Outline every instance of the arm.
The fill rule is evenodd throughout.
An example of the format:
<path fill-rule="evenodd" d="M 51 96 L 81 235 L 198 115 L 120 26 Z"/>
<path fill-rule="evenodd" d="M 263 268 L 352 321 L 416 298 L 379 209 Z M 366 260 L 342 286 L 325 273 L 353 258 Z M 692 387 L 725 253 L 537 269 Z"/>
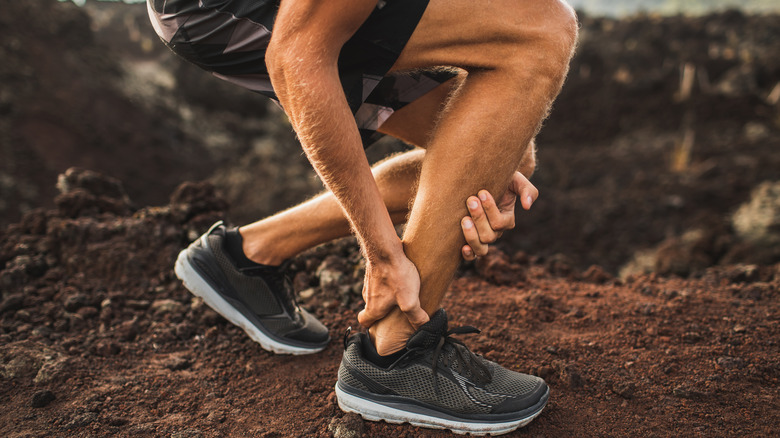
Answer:
<path fill-rule="evenodd" d="M 364 294 L 367 305 L 360 322 L 368 325 L 381 318 L 397 304 L 406 314 L 412 324 L 418 326 L 427 321 L 428 315 L 419 307 L 419 274 L 405 255 L 366 159 L 359 133 L 341 87 L 337 64 L 340 49 L 374 9 L 376 0 L 330 0 L 326 2 L 315 0 L 282 0 L 266 57 L 272 83 L 310 161 L 325 184 L 335 196 L 356 233 L 365 254 L 367 264 Z"/>

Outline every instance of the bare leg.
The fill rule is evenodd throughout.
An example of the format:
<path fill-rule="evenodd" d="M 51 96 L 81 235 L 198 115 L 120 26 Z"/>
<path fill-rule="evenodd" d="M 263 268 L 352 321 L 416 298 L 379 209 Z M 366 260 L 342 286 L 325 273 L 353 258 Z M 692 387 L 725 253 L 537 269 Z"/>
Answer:
<path fill-rule="evenodd" d="M 277 265 L 305 250 L 315 246 L 350 234 L 350 226 L 335 198 L 331 193 L 327 192 L 296 206 L 265 219 L 240 228 L 240 232 L 244 240 L 244 252 L 249 259 L 261 264 Z M 417 149 L 390 158 L 379 163 L 372 169 L 385 204 L 394 223 L 399 224 L 405 222 L 410 202 L 414 195 L 422 161 L 426 151 Z"/>
<path fill-rule="evenodd" d="M 248 258 L 258 263 L 276 265 L 305 250 L 334 239 L 350 235 L 349 224 L 333 195 L 327 191 L 310 200 L 275 215 L 242 227 L 240 231 L 244 239 L 244 251 Z M 373 172 L 386 206 L 395 224 L 405 223 L 415 191 L 425 150 L 414 150 L 386 159 L 374 166 Z M 445 83 L 394 113 L 381 127 L 379 131 L 420 147 L 425 146 L 446 99 L 457 83 L 457 78 Z"/>
<path fill-rule="evenodd" d="M 460 232 L 460 221 L 466 212 L 463 201 L 483 187 L 492 193 L 503 193 L 514 170 L 518 168 L 529 144 L 562 84 L 576 38 L 576 21 L 569 7 L 555 0 L 537 0 L 526 2 L 500 0 L 475 6 L 470 0 L 432 0 L 415 33 L 395 66 L 399 70 L 440 65 L 452 65 L 464 68 L 469 74 L 444 111 L 429 145 L 420 176 L 419 186 L 403 240 L 408 258 L 416 265 L 421 277 L 420 305 L 430 314 L 438 308 L 459 262 L 463 238 Z M 370 331 L 380 354 L 389 354 L 402 348 L 414 329 L 399 309 L 374 324 Z"/>
<path fill-rule="evenodd" d="M 350 231 L 349 224 L 332 194 L 327 192 L 310 200 L 272 216 L 239 228 L 244 240 L 244 251 L 249 259 L 262 264 L 277 265 L 305 250 L 326 242 L 349 235 Z M 385 204 L 395 225 L 406 221 L 415 192 L 425 151 L 418 149 L 388 158 L 374 166 L 373 171 Z M 441 85 L 424 96 L 394 113 L 381 127 L 380 131 L 415 145 L 425 147 L 446 100 L 452 91 L 465 76 L 461 76 Z M 530 177 L 536 163 L 532 146 L 527 151 L 519 170 Z"/>

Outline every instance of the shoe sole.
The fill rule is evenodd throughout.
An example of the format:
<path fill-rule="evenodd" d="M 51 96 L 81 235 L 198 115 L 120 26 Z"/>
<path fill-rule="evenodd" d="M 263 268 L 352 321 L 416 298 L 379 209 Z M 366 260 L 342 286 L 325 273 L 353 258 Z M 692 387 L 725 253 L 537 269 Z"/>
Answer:
<path fill-rule="evenodd" d="M 211 308 L 233 324 L 241 328 L 251 339 L 259 344 L 265 350 L 279 354 L 303 355 L 316 353 L 324 350 L 326 346 L 313 349 L 288 345 L 281 343 L 265 334 L 230 304 L 202 278 L 189 262 L 186 249 L 179 253 L 174 270 L 177 276 L 192 294 L 200 298 Z"/>
<path fill-rule="evenodd" d="M 409 423 L 414 426 L 438 429 L 448 429 L 457 434 L 468 434 L 481 436 L 489 434 L 498 435 L 508 433 L 526 425 L 539 415 L 546 405 L 549 395 L 549 388 L 545 394 L 538 409 L 524 418 L 515 420 L 491 423 L 487 422 L 476 422 L 465 420 L 457 421 L 420 413 L 408 411 L 369 400 L 348 393 L 342 390 L 337 382 L 335 389 L 339 406 L 342 411 L 356 413 L 366 420 L 373 421 L 384 421 L 395 424 Z"/>

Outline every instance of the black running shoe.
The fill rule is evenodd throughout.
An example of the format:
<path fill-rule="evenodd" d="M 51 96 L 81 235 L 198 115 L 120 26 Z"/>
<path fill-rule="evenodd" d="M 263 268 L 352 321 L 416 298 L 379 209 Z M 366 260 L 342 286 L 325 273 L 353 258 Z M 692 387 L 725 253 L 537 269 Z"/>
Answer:
<path fill-rule="evenodd" d="M 224 243 L 226 230 L 222 222 L 217 222 L 202 236 L 179 254 L 175 267 L 176 275 L 193 294 L 203 299 L 206 304 L 232 323 L 240 327 L 266 350 L 283 354 L 308 354 L 324 350 L 330 339 L 327 328 L 313 316 L 297 305 L 291 283 L 284 273 L 284 268 L 259 265 L 249 268 L 238 269 L 225 250 Z"/>
<path fill-rule="evenodd" d="M 468 433 L 478 435 L 507 433 L 527 424 L 540 414 L 548 401 L 549 388 L 541 378 L 508 370 L 471 352 L 459 341 L 451 337 L 452 334 L 479 332 L 471 326 L 448 330 L 446 313 L 441 309 L 408 340 L 405 353 L 387 367 L 378 366 L 368 358 L 378 357 L 366 334 L 356 334 L 345 341 L 345 352 L 340 366 L 336 391 L 339 405 L 343 411 L 359 413 L 365 419 L 374 421 L 383 420 L 393 423 L 410 423 L 416 426 L 445 429 L 458 433 Z"/>

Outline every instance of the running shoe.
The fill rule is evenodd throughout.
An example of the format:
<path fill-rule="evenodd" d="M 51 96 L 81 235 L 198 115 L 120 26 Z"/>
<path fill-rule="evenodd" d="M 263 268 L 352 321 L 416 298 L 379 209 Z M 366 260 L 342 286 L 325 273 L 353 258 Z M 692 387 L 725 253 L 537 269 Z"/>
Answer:
<path fill-rule="evenodd" d="M 511 371 L 472 352 L 460 341 L 452 337 L 453 334 L 479 333 L 474 327 L 461 327 L 449 330 L 446 312 L 442 308 L 407 341 L 406 349 L 397 354 L 397 359 L 385 366 L 377 365 L 383 358 L 377 354 L 367 335 L 362 333 L 345 338 L 345 350 L 339 371 L 336 392 L 339 405 L 343 411 L 359 413 L 364 419 L 373 421 L 384 420 L 391 423 L 409 423 L 416 426 L 451 430 L 457 433 L 478 435 L 507 433 L 527 424 L 540 414 L 549 399 L 549 388 L 541 378 Z"/>
<path fill-rule="evenodd" d="M 267 350 L 275 353 L 300 355 L 319 352 L 325 348 L 330 339 L 327 328 L 308 312 L 297 305 L 290 279 L 283 273 L 286 266 L 276 267 L 259 265 L 239 269 L 226 251 L 224 244 L 226 229 L 221 221 L 213 225 L 207 232 L 185 249 L 180 252 L 175 265 L 175 273 L 189 291 L 202 299 L 209 306 L 232 323 L 242 328 L 248 336 Z"/>

